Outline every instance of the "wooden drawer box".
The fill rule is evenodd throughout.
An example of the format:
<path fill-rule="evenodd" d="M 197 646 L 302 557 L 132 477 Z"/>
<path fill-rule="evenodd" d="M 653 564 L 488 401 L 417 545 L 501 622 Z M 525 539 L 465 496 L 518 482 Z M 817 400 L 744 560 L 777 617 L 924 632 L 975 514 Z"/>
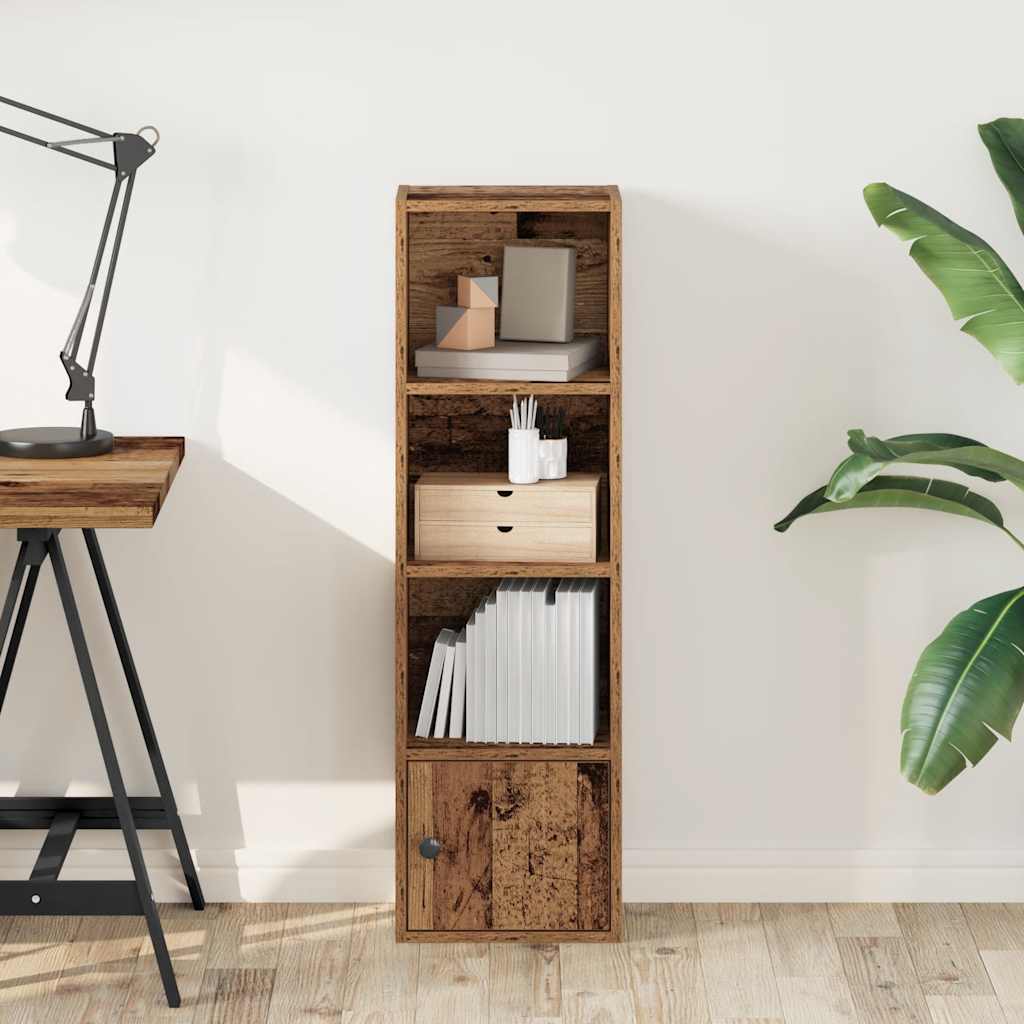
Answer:
<path fill-rule="evenodd" d="M 595 562 L 597 555 L 598 474 L 571 474 L 563 480 L 543 481 L 530 485 L 511 485 L 503 474 L 423 474 L 415 485 L 415 559 L 452 561 Z"/>
<path fill-rule="evenodd" d="M 516 931 L 605 932 L 610 928 L 611 887 L 610 844 L 610 765 L 606 762 L 536 761 L 409 761 L 408 766 L 407 918 L 409 931 L 480 932 Z M 420 849 L 424 839 L 439 842 L 441 850 L 431 859 Z"/>

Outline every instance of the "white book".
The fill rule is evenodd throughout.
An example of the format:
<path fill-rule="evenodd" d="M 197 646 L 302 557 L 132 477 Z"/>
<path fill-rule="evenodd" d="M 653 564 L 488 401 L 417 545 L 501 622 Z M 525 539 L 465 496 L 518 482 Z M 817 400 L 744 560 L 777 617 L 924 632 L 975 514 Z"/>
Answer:
<path fill-rule="evenodd" d="M 496 742 L 497 738 L 497 611 L 496 594 L 492 592 L 486 599 L 484 617 L 484 671 L 483 730 L 482 741 L 487 742 Z"/>
<path fill-rule="evenodd" d="M 532 632 L 531 709 L 531 730 L 532 742 L 539 743 L 549 742 L 545 719 L 550 701 L 550 679 L 548 621 L 547 603 L 549 595 L 553 604 L 556 581 L 549 579 L 535 579 L 529 598 L 531 606 Z"/>
<path fill-rule="evenodd" d="M 511 577 L 501 581 L 497 590 L 496 599 L 496 729 L 495 738 L 497 742 L 508 742 L 510 735 L 508 709 L 509 705 L 509 629 L 511 592 L 517 581 Z"/>
<path fill-rule="evenodd" d="M 474 664 L 474 713 L 472 721 L 473 734 L 472 739 L 477 742 L 482 742 L 484 738 L 484 694 L 486 682 L 486 647 L 485 624 L 486 598 L 480 600 L 475 613 Z"/>
<path fill-rule="evenodd" d="M 550 581 L 551 585 L 545 595 L 544 619 L 545 619 L 546 654 L 545 691 L 543 714 L 543 741 L 550 744 L 558 742 L 556 724 L 558 661 L 556 598 L 559 580 Z"/>
<path fill-rule="evenodd" d="M 465 720 L 465 737 L 467 742 L 475 740 L 475 710 L 474 678 L 476 669 L 475 660 L 475 646 L 477 611 L 475 610 L 467 621 L 465 629 L 466 639 L 466 669 L 464 710 Z"/>
<path fill-rule="evenodd" d="M 462 738 L 464 734 L 464 718 L 467 675 L 467 626 L 463 628 L 456 638 L 451 699 L 451 709 L 447 732 L 449 738 Z"/>
<path fill-rule="evenodd" d="M 427 738 L 431 735 L 431 728 L 437 703 L 443 665 L 449 637 L 455 637 L 451 629 L 442 629 L 435 642 L 432 654 L 416 729 L 416 737 Z"/>
<path fill-rule="evenodd" d="M 555 693 L 554 742 L 564 744 L 569 742 L 570 728 L 569 718 L 570 698 L 570 659 L 571 637 L 570 600 L 573 579 L 565 579 L 560 582 L 556 591 L 556 658 Z"/>
<path fill-rule="evenodd" d="M 585 580 L 580 595 L 580 648 L 581 670 L 580 744 L 593 744 L 596 738 L 599 714 L 599 696 L 598 692 L 600 667 L 598 607 L 599 593 L 599 580 Z"/>
<path fill-rule="evenodd" d="M 508 741 L 515 743 L 524 742 L 521 719 L 524 696 L 524 641 L 523 618 L 524 591 L 530 580 L 516 579 L 508 590 Z"/>
<path fill-rule="evenodd" d="M 456 644 L 456 634 L 449 629 L 450 637 L 446 644 L 441 677 L 440 691 L 433 735 L 437 739 L 445 738 L 449 713 L 454 673 L 454 664 Z"/>
<path fill-rule="evenodd" d="M 569 593 L 569 727 L 567 743 L 576 744 L 580 743 L 581 673 L 580 629 L 580 597 L 584 580 L 575 579 Z"/>
<path fill-rule="evenodd" d="M 534 637 L 533 594 L 538 583 L 543 581 L 531 579 L 523 581 L 520 596 L 520 680 L 519 725 L 520 743 L 535 743 L 533 728 L 534 678 L 533 668 L 534 662 Z"/>

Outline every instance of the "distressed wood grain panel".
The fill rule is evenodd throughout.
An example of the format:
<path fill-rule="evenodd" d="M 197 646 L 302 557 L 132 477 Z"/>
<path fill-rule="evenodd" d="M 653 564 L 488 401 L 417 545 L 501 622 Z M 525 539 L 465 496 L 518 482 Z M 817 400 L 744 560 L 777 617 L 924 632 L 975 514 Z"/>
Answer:
<path fill-rule="evenodd" d="M 832 903 L 827 906 L 836 938 L 900 938 L 902 934 L 892 905 L 877 903 Z"/>
<path fill-rule="evenodd" d="M 776 975 L 791 977 L 824 977 L 841 975 L 843 971 L 826 905 L 822 904 L 761 904 L 761 913 Z"/>
<path fill-rule="evenodd" d="M 938 996 L 932 995 L 926 997 L 933 1024 L 1007 1024 L 1007 1019 L 997 998 L 993 996 L 972 996 L 968 995 L 948 996 Z"/>
<path fill-rule="evenodd" d="M 417 985 L 420 949 L 418 945 L 394 942 L 394 909 L 388 904 L 370 905 L 364 904 L 354 907 L 351 945 L 343 999 L 344 1012 L 340 1019 L 346 1024 L 414 1024 L 417 998 Z"/>
<path fill-rule="evenodd" d="M 146 935 L 136 960 L 127 998 L 119 1024 L 189 1024 L 199 996 L 212 942 L 214 924 L 221 910 L 221 904 L 207 904 L 205 910 L 197 913 L 190 904 L 165 904 L 160 907 L 160 916 L 182 999 L 182 1008 L 172 1009 L 168 1007 L 150 939 Z"/>
<path fill-rule="evenodd" d="M 492 821 L 494 928 L 574 929 L 578 926 L 577 899 L 577 860 L 576 765 L 570 762 L 537 763 L 500 762 L 492 768 L 493 817 Z"/>
<path fill-rule="evenodd" d="M 517 214 L 513 211 L 502 212 L 492 211 L 441 211 L 436 213 L 426 212 L 408 214 L 408 227 L 409 239 L 413 244 L 430 240 L 461 240 L 465 241 L 488 240 L 513 241 L 517 235 Z"/>
<path fill-rule="evenodd" d="M 427 929 L 433 927 L 433 863 L 421 855 L 418 846 L 423 839 L 434 834 L 433 803 L 433 765 L 428 763 L 410 763 L 407 767 L 408 800 L 407 859 L 408 883 L 407 887 L 408 911 L 407 919 L 409 929 Z"/>
<path fill-rule="evenodd" d="M 853 1002 L 861 1024 L 930 1024 L 930 1014 L 916 977 L 905 942 L 900 938 L 839 938 L 838 943 Z"/>
<path fill-rule="evenodd" d="M 208 968 L 276 968 L 289 905 L 283 903 L 233 903 L 222 905 L 213 923 Z"/>
<path fill-rule="evenodd" d="M 707 999 L 692 907 L 687 904 L 629 904 L 625 912 L 625 936 L 638 1024 L 710 1024 L 711 1019 Z"/>
<path fill-rule="evenodd" d="M 36 1013 L 35 1007 L 41 1007 L 53 996 L 63 969 L 71 957 L 71 947 L 83 919 L 64 917 L 19 917 L 13 918 L 3 944 L 0 959 L 0 1021 L 32 1020 Z"/>
<path fill-rule="evenodd" d="M 442 844 L 442 851 L 434 861 L 433 888 L 433 926 L 437 930 L 488 929 L 492 928 L 492 901 L 491 764 L 465 761 L 437 762 L 432 765 L 433 784 L 432 791 L 434 834 Z"/>
<path fill-rule="evenodd" d="M 326 1020 L 339 1019 L 344 1009 L 344 993 L 353 926 L 353 906 L 345 904 L 292 904 L 289 909 L 277 966 L 267 1024 L 319 1024 Z"/>
<path fill-rule="evenodd" d="M 1024 952 L 990 950 L 981 954 L 996 995 L 1008 1019 L 1011 1024 L 1024 1024 Z"/>
<path fill-rule="evenodd" d="M 845 977 L 790 977 L 778 976 L 777 981 L 780 997 L 785 1014 L 786 1024 L 857 1024 L 858 1020 Z"/>
<path fill-rule="evenodd" d="M 578 880 L 578 920 L 580 930 L 607 930 L 611 924 L 610 808 L 611 804 L 611 789 L 610 766 L 606 763 L 582 763 L 578 765 L 577 782 L 578 847 L 579 853 Z"/>
<path fill-rule="evenodd" d="M 758 907 L 746 904 L 695 904 L 693 908 L 695 917 L 709 1004 L 713 1019 L 781 1018 L 782 1013 L 775 982 L 770 955 Z"/>
<path fill-rule="evenodd" d="M 499 943 L 489 947 L 489 1024 L 523 1024 L 527 1022 L 558 1019 L 561 1015 L 561 983 L 559 947 L 554 944 Z"/>
<path fill-rule="evenodd" d="M 562 1024 L 636 1024 L 638 1019 L 633 995 L 627 949 L 624 945 L 611 943 L 589 946 L 576 943 L 567 943 L 561 947 L 560 956 L 562 972 Z"/>
<path fill-rule="evenodd" d="M 266 968 L 230 969 L 207 969 L 193 1020 L 197 1024 L 266 1024 L 276 971 Z"/>
<path fill-rule="evenodd" d="M 416 1024 L 478 1024 L 487 1020 L 488 1010 L 488 976 L 489 960 L 487 947 L 478 943 L 429 944 L 421 950 L 417 993 Z"/>
<path fill-rule="evenodd" d="M 923 991 L 927 995 L 952 995 L 956 994 L 993 995 L 993 990 L 970 929 L 959 904 L 897 904 L 895 910 Z"/>
<path fill-rule="evenodd" d="M 0 458 L 0 528 L 148 528 L 154 525 L 184 456 L 184 439 L 179 437 L 127 437 L 115 439 L 114 451 L 106 455 L 75 459 L 32 459 Z"/>
<path fill-rule="evenodd" d="M 985 904 L 962 904 L 962 908 L 979 950 L 1024 950 L 1024 906 L 1019 904 L 987 903 Z"/>
<path fill-rule="evenodd" d="M 133 971 L 146 931 L 145 921 L 139 918 L 100 917 L 83 919 L 69 948 L 69 954 L 54 990 L 46 999 L 46 1008 L 53 1018 L 73 1024 L 91 1024 L 98 1021 L 118 1021 L 127 1001 Z"/>

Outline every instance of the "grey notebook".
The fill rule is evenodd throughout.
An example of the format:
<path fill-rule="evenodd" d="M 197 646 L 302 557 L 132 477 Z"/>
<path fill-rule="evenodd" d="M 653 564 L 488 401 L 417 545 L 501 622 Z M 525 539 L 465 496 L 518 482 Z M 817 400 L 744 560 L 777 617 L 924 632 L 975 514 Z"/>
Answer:
<path fill-rule="evenodd" d="M 467 379 L 487 379 L 565 382 L 596 366 L 603 356 L 604 339 L 600 337 L 576 338 L 567 343 L 521 342 L 497 342 L 493 347 L 469 351 L 438 348 L 435 344 L 415 349 L 415 364 L 419 377 L 447 377 Z"/>
<path fill-rule="evenodd" d="M 568 247 L 540 247 L 505 246 L 503 254 L 500 336 L 502 340 L 567 343 L 573 341 L 574 331 L 576 250 Z"/>

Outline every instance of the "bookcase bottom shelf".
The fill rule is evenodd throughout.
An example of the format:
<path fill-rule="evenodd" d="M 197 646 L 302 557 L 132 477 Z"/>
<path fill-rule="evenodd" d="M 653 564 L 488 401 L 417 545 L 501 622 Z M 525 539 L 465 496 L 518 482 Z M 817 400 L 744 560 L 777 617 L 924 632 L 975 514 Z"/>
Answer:
<path fill-rule="evenodd" d="M 405 754 L 411 760 L 445 760 L 449 759 L 485 761 L 504 760 L 548 760 L 552 761 L 583 760 L 605 761 L 611 759 L 611 745 L 607 727 L 599 731 L 594 745 L 469 743 L 461 739 L 440 739 L 409 737 L 406 744 Z"/>
<path fill-rule="evenodd" d="M 395 941 L 419 943 L 446 943 L 459 942 L 476 943 L 487 942 L 502 943 L 515 942 L 536 945 L 571 943 L 617 943 L 622 941 L 622 934 L 610 928 L 601 931 L 545 930 L 420 930 L 404 929 L 398 931 Z"/>

